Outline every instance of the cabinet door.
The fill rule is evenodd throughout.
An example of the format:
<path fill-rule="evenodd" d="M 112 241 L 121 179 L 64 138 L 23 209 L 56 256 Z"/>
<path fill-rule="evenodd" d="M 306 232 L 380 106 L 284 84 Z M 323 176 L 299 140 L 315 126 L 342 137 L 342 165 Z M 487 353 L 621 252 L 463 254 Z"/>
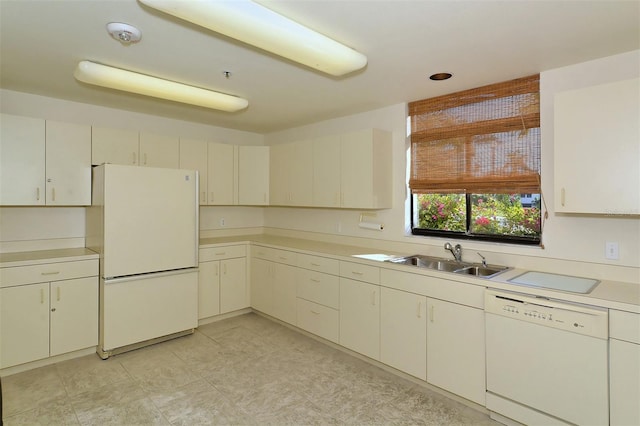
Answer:
<path fill-rule="evenodd" d="M 372 139 L 365 133 L 354 132 L 344 135 L 341 147 L 341 207 L 350 208 L 366 207 L 372 205 L 373 191 L 372 179 L 373 173 L 373 158 Z"/>
<path fill-rule="evenodd" d="M 45 121 L 41 119 L 1 114 L 0 119 L 0 205 L 45 205 Z"/>
<path fill-rule="evenodd" d="M 292 144 L 279 144 L 270 147 L 270 205 L 286 205 L 290 204 L 290 198 L 289 181 L 290 169 L 292 165 L 290 162 L 290 152 L 292 149 Z"/>
<path fill-rule="evenodd" d="M 341 206 L 347 208 L 392 208 L 392 192 L 391 188 L 392 176 L 392 163 L 391 136 L 389 132 L 376 129 L 361 130 L 342 135 L 341 152 Z"/>
<path fill-rule="evenodd" d="M 220 286 L 219 279 L 220 261 L 199 262 L 198 293 L 198 319 L 206 318 L 220 314 Z"/>
<path fill-rule="evenodd" d="M 616 339 L 610 339 L 610 418 L 612 426 L 633 425 L 640 425 L 640 407 L 638 403 L 640 400 L 640 345 Z"/>
<path fill-rule="evenodd" d="M 208 150 L 208 143 L 202 140 L 188 139 L 180 138 L 179 155 L 179 166 L 181 169 L 196 170 L 199 172 L 199 205 L 207 205 L 208 164 L 207 160 Z"/>
<path fill-rule="evenodd" d="M 287 168 L 289 171 L 289 179 L 290 205 L 301 206 L 309 206 L 313 205 L 313 199 L 312 195 L 313 187 L 313 149 L 312 140 L 297 142 L 293 144 L 289 163 Z"/>
<path fill-rule="evenodd" d="M 82 125 L 50 121 L 46 121 L 46 205 L 91 205 L 91 127 Z"/>
<path fill-rule="evenodd" d="M 50 346 L 50 355 L 54 356 L 98 345 L 98 277 L 88 277 L 51 283 L 51 291 Z"/>
<path fill-rule="evenodd" d="M 139 138 L 140 165 L 147 167 L 172 168 L 179 168 L 179 138 L 175 137 L 151 133 L 140 133 Z"/>
<path fill-rule="evenodd" d="M 252 258 L 251 261 L 251 272 L 250 276 L 251 284 L 251 298 L 250 296 L 251 307 L 264 313 L 271 315 L 273 311 L 273 263 L 262 259 Z"/>
<path fill-rule="evenodd" d="M 426 297 L 402 291 L 381 287 L 380 316 L 380 361 L 384 363 L 426 381 L 427 353 L 427 321 L 426 317 L 427 309 Z"/>
<path fill-rule="evenodd" d="M 265 146 L 240 146 L 238 155 L 239 161 L 238 184 L 238 201 L 240 205 L 269 205 L 269 147 Z"/>
<path fill-rule="evenodd" d="M 337 135 L 315 139 L 313 142 L 313 205 L 319 207 L 340 207 L 341 177 L 341 137 Z"/>
<path fill-rule="evenodd" d="M 340 344 L 350 349 L 374 359 L 379 360 L 380 336 L 380 286 L 343 278 L 340 278 Z"/>
<path fill-rule="evenodd" d="M 287 323 L 296 325 L 296 268 L 288 265 L 280 264 L 274 264 L 273 297 L 273 316 Z"/>
<path fill-rule="evenodd" d="M 98 165 L 106 163 L 128 165 L 139 165 L 139 135 L 137 131 L 97 127 L 92 127 L 92 165 Z"/>
<path fill-rule="evenodd" d="M 485 350 L 484 327 L 484 311 L 457 304 L 429 298 L 427 302 L 428 311 L 427 334 L 427 382 L 484 406 L 485 402 Z"/>
<path fill-rule="evenodd" d="M 237 258 L 235 259 L 228 259 L 220 261 L 220 313 L 225 313 L 249 307 L 247 290 L 246 269 L 246 258 Z"/>
<path fill-rule="evenodd" d="M 208 146 L 208 205 L 232 205 L 237 204 L 237 147 L 232 145 L 215 143 L 211 142 Z"/>
<path fill-rule="evenodd" d="M 0 289 L 0 367 L 4 368 L 49 357 L 49 284 L 45 283 L 35 284 Z"/>
<path fill-rule="evenodd" d="M 554 109 L 554 167 L 555 211 L 569 213 L 624 214 L 640 214 L 640 96 L 640 78 L 622 81 L 558 93 L 555 98 Z"/>

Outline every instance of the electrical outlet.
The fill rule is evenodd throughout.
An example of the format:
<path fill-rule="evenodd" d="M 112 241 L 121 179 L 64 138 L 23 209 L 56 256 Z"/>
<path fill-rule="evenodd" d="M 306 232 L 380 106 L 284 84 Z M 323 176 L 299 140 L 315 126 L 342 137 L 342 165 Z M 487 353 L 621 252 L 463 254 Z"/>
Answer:
<path fill-rule="evenodd" d="M 605 245 L 605 255 L 606 259 L 614 260 L 618 260 L 619 258 L 619 249 L 618 242 L 606 242 Z"/>
<path fill-rule="evenodd" d="M 219 223 L 220 225 L 220 227 L 225 227 L 226 225 L 225 219 L 223 218 L 221 218 Z"/>

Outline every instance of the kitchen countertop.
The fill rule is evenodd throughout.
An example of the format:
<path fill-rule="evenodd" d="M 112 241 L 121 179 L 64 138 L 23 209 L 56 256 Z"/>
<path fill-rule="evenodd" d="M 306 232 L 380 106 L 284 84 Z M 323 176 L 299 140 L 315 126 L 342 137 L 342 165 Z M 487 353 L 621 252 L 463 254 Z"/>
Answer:
<path fill-rule="evenodd" d="M 626 311 L 640 313 L 640 284 L 603 280 L 588 294 L 582 294 L 514 284 L 507 281 L 522 274 L 529 270 L 516 268 L 505 271 L 494 277 L 489 279 L 432 270 L 381 261 L 389 257 L 402 257 L 412 253 L 387 252 L 383 253 L 368 248 L 285 237 L 262 235 L 243 235 L 245 236 L 210 238 L 204 238 L 200 240 L 200 248 L 212 245 L 239 243 L 247 242 L 268 245 L 272 247 L 316 254 L 347 261 L 372 265 L 394 270 L 442 278 L 495 289 L 521 293 L 552 299 Z M 359 255 L 381 255 L 379 260 L 373 260 L 369 258 L 357 257 Z"/>
<path fill-rule="evenodd" d="M 83 260 L 100 259 L 98 254 L 86 248 L 68 248 L 66 249 L 59 249 L 45 250 L 18 252 L 0 253 L 0 268 L 13 267 L 38 264 L 43 264 L 55 262 L 65 262 Z"/>

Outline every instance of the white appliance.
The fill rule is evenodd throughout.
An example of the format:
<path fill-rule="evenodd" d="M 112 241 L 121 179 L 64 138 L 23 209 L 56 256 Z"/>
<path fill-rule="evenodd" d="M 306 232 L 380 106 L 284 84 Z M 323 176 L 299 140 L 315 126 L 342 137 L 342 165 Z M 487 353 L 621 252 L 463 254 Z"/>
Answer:
<path fill-rule="evenodd" d="M 192 332 L 197 325 L 198 239 L 198 176 L 196 171 L 106 164 L 93 168 L 92 206 L 87 210 L 87 226 L 86 246 L 100 254 L 100 317 L 98 354 L 103 358 L 146 344 Z"/>
<path fill-rule="evenodd" d="M 586 425 L 609 425 L 608 386 L 608 311 L 601 308 L 555 301 L 516 293 L 486 290 L 485 297 L 487 379 L 486 405 L 494 419 L 508 424 L 507 418 L 528 425 L 569 424 Z"/>

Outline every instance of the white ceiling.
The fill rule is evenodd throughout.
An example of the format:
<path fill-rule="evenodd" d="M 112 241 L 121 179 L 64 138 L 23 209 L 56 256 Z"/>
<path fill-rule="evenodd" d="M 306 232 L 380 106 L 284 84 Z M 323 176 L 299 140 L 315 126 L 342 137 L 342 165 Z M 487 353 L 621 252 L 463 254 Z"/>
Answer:
<path fill-rule="evenodd" d="M 532 0 L 528 1 L 332 0 L 261 0 L 262 4 L 357 50 L 369 57 L 366 69 L 341 78 L 333 78 L 153 10 L 134 0 L 0 0 L 0 84 L 2 88 L 225 127 L 264 133 L 507 80 L 563 66 L 640 48 L 640 1 Z M 236 113 L 226 113 L 87 85 L 74 80 L 73 72 L 78 62 L 85 59 L 244 97 L 249 100 L 249 109 Z M 105 25 L 113 21 L 130 23 L 142 30 L 142 42 L 124 47 L 107 34 Z M 455 77 L 445 82 L 432 82 L 427 77 L 434 72 L 451 72 Z M 226 80 L 222 71 L 232 71 L 232 77 Z"/>

